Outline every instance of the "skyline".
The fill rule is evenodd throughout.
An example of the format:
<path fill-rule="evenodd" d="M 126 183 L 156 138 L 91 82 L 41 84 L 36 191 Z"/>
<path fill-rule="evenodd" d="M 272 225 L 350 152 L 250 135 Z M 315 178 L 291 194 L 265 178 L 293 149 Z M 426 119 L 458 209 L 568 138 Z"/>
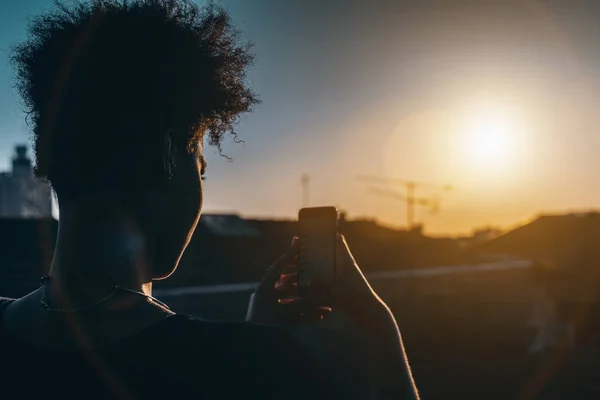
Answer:
<path fill-rule="evenodd" d="M 493 233 L 508 233 L 527 225 L 542 217 L 569 216 L 577 216 L 585 214 L 600 214 L 600 209 L 590 209 L 588 210 L 565 210 L 555 213 L 541 212 L 526 219 L 518 222 L 512 225 L 502 227 L 500 226 L 484 225 L 475 227 L 469 232 L 465 232 L 457 234 L 451 234 L 444 232 L 433 234 L 424 233 L 425 235 L 434 238 L 453 238 L 457 239 L 470 237 L 474 238 L 478 235 L 487 231 Z M 407 223 L 387 223 L 371 216 L 365 215 L 356 215 L 352 218 L 347 218 L 349 210 L 343 209 L 339 209 L 340 217 L 349 221 L 367 221 L 372 222 L 382 227 L 403 230 L 409 229 Z M 223 212 L 214 211 L 202 212 L 203 216 L 216 216 L 231 215 L 238 216 L 247 220 L 254 220 L 285 221 L 294 220 L 296 216 L 290 217 L 274 217 L 271 215 L 241 215 L 236 209 Z M 403 186 L 411 185 L 415 188 L 429 187 L 436 187 L 446 192 L 454 190 L 453 186 L 447 185 L 439 185 L 429 182 L 422 182 L 402 181 L 400 182 L 392 182 L 396 185 Z M 58 220 L 59 216 L 56 200 L 52 193 L 46 189 L 41 189 L 47 191 L 47 197 L 51 204 L 51 212 L 53 217 Z M 360 176 L 358 180 L 369 182 L 376 182 L 381 181 L 381 177 L 365 176 Z M 18 157 L 20 145 L 16 145 L 14 157 L 21 158 L 29 158 L 28 149 Z M 413 221 L 412 228 L 418 228 L 421 232 L 424 227 L 420 221 Z M 0 170 L 0 176 L 7 173 L 10 174 L 14 171 L 10 169 L 6 170 Z M 387 195 L 396 193 L 384 189 L 380 191 Z M 415 196 L 415 204 L 419 204 L 419 196 Z M 407 205 L 404 212 L 408 212 Z M 303 197 L 304 202 L 307 197 Z M 9 212 L 13 214 L 14 210 Z M 372 188 L 376 188 L 375 184 Z M 47 211 L 40 211 L 43 213 Z"/>
<path fill-rule="evenodd" d="M 386 224 L 404 226 L 406 205 L 368 192 L 369 185 L 357 181 L 357 175 L 373 175 L 454 185 L 457 189 L 443 196 L 439 213 L 434 216 L 419 208 L 415 219 L 425 223 L 426 234 L 462 234 L 483 226 L 511 227 L 542 213 L 595 209 L 600 203 L 600 173 L 595 160 L 600 149 L 600 115 L 595 111 L 600 99 L 600 44 L 600 28 L 593 22 L 600 13 L 600 5 L 592 1 L 486 1 L 371 1 L 276 1 L 248 2 L 233 0 L 216 2 L 228 8 L 244 37 L 255 42 L 256 63 L 248 76 L 264 103 L 242 119 L 237 129 L 244 144 L 225 141 L 224 152 L 235 160 L 231 163 L 207 147 L 208 168 L 204 204 L 206 212 L 236 211 L 244 216 L 294 218 L 302 204 L 301 175 L 311 175 L 311 205 L 332 204 L 349 211 L 349 217 L 372 216 Z M 24 37 L 26 16 L 41 12 L 49 2 L 29 0 L 0 8 L 0 93 L 0 170 L 6 170 L 14 143 L 28 143 L 25 117 L 11 84 L 7 48 Z M 503 129 L 509 140 L 480 143 L 469 135 L 470 128 L 483 118 L 499 117 L 485 132 Z M 433 190 L 416 193 L 425 196 L 439 194 Z"/>

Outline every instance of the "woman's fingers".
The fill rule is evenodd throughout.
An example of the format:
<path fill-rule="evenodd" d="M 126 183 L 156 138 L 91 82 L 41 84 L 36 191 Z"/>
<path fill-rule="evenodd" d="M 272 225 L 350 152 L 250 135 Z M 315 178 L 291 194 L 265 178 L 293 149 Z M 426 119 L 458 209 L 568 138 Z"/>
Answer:
<path fill-rule="evenodd" d="M 297 277 L 297 272 L 292 272 L 290 273 L 285 273 L 281 274 L 280 278 L 275 282 L 275 289 L 278 290 L 286 290 L 291 289 L 295 287 L 297 287 L 297 282 L 298 278 Z"/>
<path fill-rule="evenodd" d="M 294 278 L 287 276 L 286 275 L 296 275 L 292 273 L 284 274 L 286 269 L 293 270 L 295 267 L 297 261 L 298 247 L 298 238 L 294 237 L 288 251 L 281 256 L 269 269 L 257 287 L 257 292 L 273 292 L 279 289 Z"/>
<path fill-rule="evenodd" d="M 364 294 L 372 296 L 372 290 L 358 266 L 343 235 L 338 235 L 336 246 L 336 264 L 337 275 L 333 283 L 333 290 L 329 293 L 312 294 L 303 298 L 299 298 L 297 291 L 298 273 L 297 269 L 298 253 L 298 238 L 294 237 L 288 249 L 269 269 L 259 284 L 255 293 L 263 301 L 267 300 L 285 307 L 287 314 L 301 314 L 308 310 L 315 310 L 320 306 L 330 306 L 333 302 L 341 305 L 349 299 L 362 298 Z M 322 311 L 316 314 L 322 315 Z"/>

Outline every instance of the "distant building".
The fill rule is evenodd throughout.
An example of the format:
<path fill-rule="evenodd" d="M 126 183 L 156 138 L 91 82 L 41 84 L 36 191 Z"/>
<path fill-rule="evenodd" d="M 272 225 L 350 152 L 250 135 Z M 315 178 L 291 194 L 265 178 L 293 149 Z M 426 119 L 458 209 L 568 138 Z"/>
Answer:
<path fill-rule="evenodd" d="M 15 154 L 12 160 L 12 171 L 4 172 L 0 172 L 0 217 L 5 218 L 52 218 L 52 195 L 49 185 L 36 179 L 34 175 L 31 159 L 27 156 L 27 147 L 23 145 L 17 145 L 15 148 Z"/>
<path fill-rule="evenodd" d="M 199 230 L 203 228 L 215 236 L 224 237 L 260 237 L 261 235 L 259 231 L 248 221 L 235 214 L 203 214 L 199 221 L 199 226 L 196 228 Z"/>

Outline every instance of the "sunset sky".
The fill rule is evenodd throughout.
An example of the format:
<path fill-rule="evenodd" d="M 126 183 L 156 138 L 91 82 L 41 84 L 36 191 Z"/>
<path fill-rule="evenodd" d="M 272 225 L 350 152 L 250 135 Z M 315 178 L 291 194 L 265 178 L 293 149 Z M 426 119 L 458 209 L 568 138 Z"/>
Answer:
<path fill-rule="evenodd" d="M 207 212 L 235 211 L 247 216 L 294 217 L 302 204 L 300 177 L 304 172 L 311 175 L 311 205 L 335 204 L 353 216 L 372 216 L 388 224 L 403 226 L 406 222 L 405 204 L 369 192 L 370 185 L 355 179 L 362 174 L 453 185 L 456 189 L 447 193 L 434 186 L 423 186 L 416 193 L 424 198 L 442 194 L 439 214 L 418 208 L 417 219 L 425 223 L 426 232 L 460 234 L 485 225 L 509 227 L 540 213 L 590 209 L 600 206 L 600 24 L 600 1 L 559 0 L 410 0 L 221 0 L 248 39 L 255 43 L 256 61 L 248 77 L 264 103 L 240 122 L 238 131 L 245 144 L 226 143 L 224 152 L 234 160 L 231 164 L 209 148 L 205 208 Z M 49 0 L 11 0 L 0 5 L 0 169 L 7 168 L 13 144 L 29 140 L 22 107 L 12 85 L 8 54 L 9 46 L 23 38 L 27 17 L 48 7 Z"/>

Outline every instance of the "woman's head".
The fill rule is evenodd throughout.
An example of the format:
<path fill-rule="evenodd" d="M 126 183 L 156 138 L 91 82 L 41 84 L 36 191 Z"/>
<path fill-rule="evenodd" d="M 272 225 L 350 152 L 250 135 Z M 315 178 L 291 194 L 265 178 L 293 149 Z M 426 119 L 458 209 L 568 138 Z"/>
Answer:
<path fill-rule="evenodd" d="M 240 42 L 226 12 L 214 6 L 201 8 L 186 0 L 96 0 L 87 2 L 56 2 L 53 11 L 37 17 L 30 25 L 27 39 L 14 49 L 13 62 L 16 68 L 17 86 L 24 101 L 33 131 L 37 176 L 50 182 L 61 205 L 75 203 L 82 198 L 111 195 L 150 213 L 144 217 L 150 230 L 160 231 L 165 243 L 159 254 L 182 251 L 199 215 L 202 200 L 200 179 L 204 165 L 203 142 L 219 147 L 225 134 L 234 134 L 233 128 L 240 114 L 247 112 L 259 101 L 245 83 L 245 73 L 252 60 L 248 45 Z"/>

